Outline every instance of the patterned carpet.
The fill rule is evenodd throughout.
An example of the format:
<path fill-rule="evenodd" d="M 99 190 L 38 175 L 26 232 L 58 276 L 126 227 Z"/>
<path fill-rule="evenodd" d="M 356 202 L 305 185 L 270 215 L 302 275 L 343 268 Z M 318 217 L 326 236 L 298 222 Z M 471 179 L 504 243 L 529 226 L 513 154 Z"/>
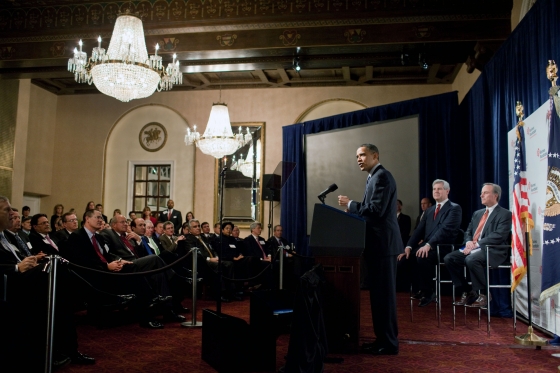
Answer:
<path fill-rule="evenodd" d="M 552 355 L 560 353 L 560 348 L 544 347 L 540 350 L 515 344 L 513 338 L 512 319 L 492 318 L 492 333 L 490 337 L 486 337 L 486 325 L 483 318 L 480 330 L 477 323 L 477 312 L 469 309 L 466 326 L 461 315 L 458 321 L 456 331 L 452 330 L 450 298 L 443 298 L 442 323 L 438 329 L 433 305 L 423 308 L 414 307 L 414 322 L 411 322 L 408 295 L 399 293 L 399 324 L 400 352 L 398 356 L 375 357 L 361 354 L 334 355 L 345 359 L 342 364 L 325 364 L 325 373 L 347 372 L 551 372 L 558 371 L 560 360 Z M 178 323 L 167 323 L 164 330 L 145 330 L 134 324 L 123 323 L 104 329 L 99 329 L 89 324 L 86 315 L 77 314 L 80 350 L 96 358 L 97 362 L 92 366 L 65 365 L 59 372 L 101 372 L 122 373 L 188 372 L 199 373 L 216 372 L 207 363 L 201 360 L 201 329 L 182 328 Z M 366 291 L 362 291 L 361 328 L 361 342 L 373 340 L 374 336 L 368 301 L 370 297 Z M 223 304 L 221 312 L 249 320 L 249 299 L 243 301 Z M 277 369 L 283 365 L 289 342 L 289 335 L 281 335 L 277 341 Z M 202 300 L 198 306 L 198 321 L 202 320 L 202 308 L 215 309 L 215 303 Z M 517 335 L 525 333 L 528 326 L 518 322 Z M 190 308 L 190 299 L 183 304 Z M 186 317 L 190 322 L 190 313 Z"/>

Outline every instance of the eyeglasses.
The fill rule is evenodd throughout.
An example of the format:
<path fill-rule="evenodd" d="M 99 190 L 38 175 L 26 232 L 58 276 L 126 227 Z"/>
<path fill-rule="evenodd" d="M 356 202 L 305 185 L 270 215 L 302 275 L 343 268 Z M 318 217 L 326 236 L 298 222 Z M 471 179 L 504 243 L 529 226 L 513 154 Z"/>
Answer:
<path fill-rule="evenodd" d="M 76 222 L 79 220 L 77 219 L 70 219 L 65 222 Z"/>

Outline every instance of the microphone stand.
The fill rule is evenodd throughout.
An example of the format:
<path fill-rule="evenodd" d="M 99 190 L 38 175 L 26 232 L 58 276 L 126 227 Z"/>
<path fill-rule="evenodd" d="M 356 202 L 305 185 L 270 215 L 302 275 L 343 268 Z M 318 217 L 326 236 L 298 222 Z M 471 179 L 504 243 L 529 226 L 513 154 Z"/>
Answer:
<path fill-rule="evenodd" d="M 221 315 L 221 307 L 222 303 L 221 298 L 221 289 L 223 277 L 222 272 L 222 261 L 223 239 L 222 223 L 223 217 L 223 206 L 224 186 L 227 170 L 228 169 L 227 165 L 224 165 L 223 158 L 221 161 L 223 166 L 220 174 L 219 193 L 220 197 L 219 202 L 219 213 L 218 220 L 220 223 L 220 243 L 218 261 L 218 271 L 217 275 L 218 281 L 217 288 L 219 289 L 216 304 L 216 312 Z"/>

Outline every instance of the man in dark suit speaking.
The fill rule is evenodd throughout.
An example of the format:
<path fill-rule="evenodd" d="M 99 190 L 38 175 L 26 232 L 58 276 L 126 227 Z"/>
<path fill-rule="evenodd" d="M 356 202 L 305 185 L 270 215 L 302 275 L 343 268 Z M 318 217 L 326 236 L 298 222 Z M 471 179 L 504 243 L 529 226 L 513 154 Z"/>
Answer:
<path fill-rule="evenodd" d="M 488 300 L 486 292 L 486 245 L 506 245 L 510 233 L 512 222 L 512 212 L 497 205 L 501 195 L 501 189 L 499 185 L 491 183 L 484 183 L 482 189 L 480 199 L 485 208 L 475 211 L 464 237 L 464 249 L 451 252 L 445 256 L 444 261 L 449 271 L 458 294 L 462 294 L 461 299 L 454 304 L 461 305 L 475 307 L 486 307 Z M 492 249 L 489 254 L 490 266 L 496 266 L 501 265 L 509 259 L 510 249 Z M 466 264 L 469 269 L 472 282 L 472 291 L 464 275 L 463 268 Z M 480 290 L 480 295 L 476 294 Z"/>
<path fill-rule="evenodd" d="M 404 254 L 399 255 L 399 261 L 405 257 L 409 260 L 410 254 L 413 253 L 412 260 L 416 257 L 417 265 L 417 272 L 414 277 L 413 282 L 417 282 L 420 289 L 413 297 L 420 299 L 419 307 L 426 306 L 436 299 L 433 286 L 434 269 L 438 260 L 436 250 L 437 244 L 453 244 L 457 238 L 462 218 L 462 210 L 460 206 L 450 201 L 448 198 L 450 187 L 448 182 L 437 178 L 432 184 L 432 194 L 437 204 L 431 207 L 426 210 L 418 226 L 413 233 L 408 242 Z"/>
<path fill-rule="evenodd" d="M 372 316 L 376 338 L 375 343 L 364 343 L 361 351 L 377 355 L 394 355 L 399 353 L 398 337 L 396 293 L 396 277 L 397 255 L 402 252 L 402 242 L 397 221 L 397 192 L 396 183 L 391 173 L 384 168 L 379 162 L 379 149 L 373 144 L 363 144 L 357 150 L 357 162 L 361 170 L 368 172 L 368 176 L 363 201 L 359 202 L 350 200 L 347 196 L 338 196 L 339 205 L 347 207 L 347 212 L 358 215 L 366 220 L 366 246 L 363 254 L 368 270 L 368 275 Z"/>

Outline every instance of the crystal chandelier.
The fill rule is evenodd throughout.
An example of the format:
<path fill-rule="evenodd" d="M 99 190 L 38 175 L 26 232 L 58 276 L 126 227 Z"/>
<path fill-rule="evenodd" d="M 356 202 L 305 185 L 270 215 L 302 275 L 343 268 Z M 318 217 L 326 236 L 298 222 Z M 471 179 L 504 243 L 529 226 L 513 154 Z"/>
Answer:
<path fill-rule="evenodd" d="M 231 127 L 227 105 L 224 103 L 213 103 L 211 110 L 209 120 L 204 133 L 202 136 L 197 132 L 195 124 L 192 132 L 189 127 L 185 136 L 185 141 L 186 145 L 190 145 L 194 143 L 204 154 L 210 155 L 216 158 L 221 158 L 227 155 L 233 154 L 237 149 L 246 144 L 251 140 L 251 136 L 249 128 L 247 128 L 247 133 L 243 135 L 241 126 L 239 132 L 234 135 Z"/>
<path fill-rule="evenodd" d="M 101 37 L 98 38 L 98 47 L 93 48 L 92 55 L 89 61 L 86 53 L 82 51 L 82 39 L 79 43 L 79 51 L 74 48 L 74 57 L 69 59 L 68 70 L 74 74 L 76 82 L 81 83 L 95 84 L 98 90 L 107 95 L 124 102 L 147 97 L 156 91 L 171 90 L 174 84 L 182 84 L 182 76 L 175 53 L 172 61 L 164 70 L 161 56 L 156 55 L 160 45 L 156 45 L 155 55 L 148 57 L 141 18 L 131 14 L 128 8 L 125 13 L 118 16 L 107 52 L 101 46 Z"/>
<path fill-rule="evenodd" d="M 245 176 L 251 178 L 253 177 L 253 173 L 256 157 L 256 179 L 260 179 L 261 155 L 261 141 L 259 138 L 256 145 L 257 152 L 255 157 L 254 151 L 254 147 L 252 143 L 247 154 L 247 156 L 244 160 L 242 153 L 237 163 L 234 155 L 232 162 L 232 170 L 237 170 L 241 172 Z"/>

